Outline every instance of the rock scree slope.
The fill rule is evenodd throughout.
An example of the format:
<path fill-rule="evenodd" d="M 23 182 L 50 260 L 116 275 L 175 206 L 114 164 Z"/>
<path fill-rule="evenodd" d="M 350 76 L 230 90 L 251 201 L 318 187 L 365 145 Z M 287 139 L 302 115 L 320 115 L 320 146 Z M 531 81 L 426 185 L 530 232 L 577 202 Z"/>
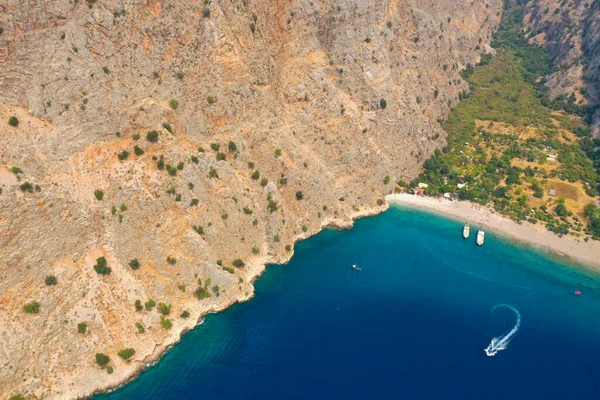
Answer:
<path fill-rule="evenodd" d="M 4 1 L 0 6 L 0 274 L 0 398 L 17 395 L 50 399 L 82 398 L 125 382 L 157 357 L 206 314 L 253 296 L 253 281 L 267 263 L 283 263 L 291 257 L 294 241 L 313 235 L 327 225 L 351 226 L 353 218 L 385 209 L 384 196 L 392 191 L 396 181 L 415 177 L 423 161 L 446 141 L 439 124 L 467 86 L 458 73 L 486 51 L 501 17 L 500 0 L 456 1 L 419 0 L 344 0 L 337 2 L 298 0 L 129 1 L 103 0 Z M 103 368 L 96 361 L 97 352 L 111 359 Z M 8 124 L 9 117 L 17 117 L 16 127 Z"/>
<path fill-rule="evenodd" d="M 589 106 L 597 111 L 593 114 L 592 127 L 596 137 L 600 136 L 600 0 L 589 1 L 581 0 L 566 2 L 558 2 L 550 0 L 530 0 L 525 3 L 527 11 L 524 16 L 524 24 L 531 42 L 546 46 L 552 55 L 555 70 L 547 79 L 546 86 L 549 90 L 552 97 L 563 96 L 567 98 L 573 95 L 576 104 Z"/>

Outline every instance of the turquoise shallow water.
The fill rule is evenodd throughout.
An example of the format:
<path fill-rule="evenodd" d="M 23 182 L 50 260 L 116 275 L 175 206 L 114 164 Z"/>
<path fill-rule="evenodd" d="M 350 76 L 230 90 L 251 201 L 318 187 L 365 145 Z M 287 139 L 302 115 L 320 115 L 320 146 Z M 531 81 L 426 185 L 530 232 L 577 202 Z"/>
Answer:
<path fill-rule="evenodd" d="M 326 398 L 443 399 L 600 399 L 600 282 L 597 276 L 583 269 L 565 265 L 525 246 L 507 242 L 488 232 L 484 247 L 476 247 L 474 230 L 469 240 L 462 240 L 462 224 L 436 216 L 394 206 L 379 217 L 359 220 L 351 231 L 326 231 L 297 245 L 292 261 L 286 266 L 271 266 L 256 284 L 256 298 L 207 318 L 205 323 L 183 337 L 182 341 L 136 380 L 113 393 L 96 397 L 100 399 L 322 399 Z M 483 351 L 494 337 L 501 337 L 515 327 L 517 315 L 506 306 L 491 312 L 492 306 L 503 303 L 513 306 L 521 316 L 521 324 L 504 349 L 491 358 Z M 583 292 L 579 297 L 572 294 L 577 288 Z M 363 271 L 350 268 L 356 262 Z"/>

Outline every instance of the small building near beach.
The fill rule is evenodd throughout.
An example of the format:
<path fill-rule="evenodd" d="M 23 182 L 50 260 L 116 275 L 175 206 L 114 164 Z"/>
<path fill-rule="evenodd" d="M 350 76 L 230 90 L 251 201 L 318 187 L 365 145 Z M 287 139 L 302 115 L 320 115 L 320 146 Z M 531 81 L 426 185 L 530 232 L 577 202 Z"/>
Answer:
<path fill-rule="evenodd" d="M 554 189 L 549 189 L 549 195 L 552 196 L 556 196 L 556 190 Z"/>

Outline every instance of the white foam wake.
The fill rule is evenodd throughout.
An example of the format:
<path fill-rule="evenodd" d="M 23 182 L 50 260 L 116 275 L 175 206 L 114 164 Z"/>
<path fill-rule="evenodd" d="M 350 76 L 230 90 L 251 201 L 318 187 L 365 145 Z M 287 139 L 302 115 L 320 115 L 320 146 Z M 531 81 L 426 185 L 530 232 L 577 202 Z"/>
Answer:
<path fill-rule="evenodd" d="M 512 338 L 518 331 L 520 327 L 521 320 L 521 316 L 517 309 L 516 309 L 510 305 L 502 303 L 494 306 L 491 311 L 494 312 L 496 309 L 504 307 L 514 311 L 517 317 L 515 325 L 510 331 L 500 336 L 493 338 L 488 346 L 485 350 L 487 356 L 494 356 L 498 351 L 506 349 Z"/>

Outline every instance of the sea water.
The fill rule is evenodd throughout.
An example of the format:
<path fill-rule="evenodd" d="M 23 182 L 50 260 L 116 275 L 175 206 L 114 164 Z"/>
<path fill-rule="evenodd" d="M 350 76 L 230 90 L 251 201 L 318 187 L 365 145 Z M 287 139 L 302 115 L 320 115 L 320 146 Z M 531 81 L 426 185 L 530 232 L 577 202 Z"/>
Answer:
<path fill-rule="evenodd" d="M 488 231 L 483 247 L 475 246 L 476 226 L 471 226 L 471 238 L 462 239 L 462 223 L 419 211 L 396 206 L 378 217 L 359 220 L 351 231 L 328 230 L 296 245 L 294 258 L 285 266 L 270 266 L 256 284 L 256 295 L 252 300 L 206 318 L 204 323 L 189 333 L 154 366 L 143 372 L 137 379 L 118 390 L 97 399 L 478 399 L 600 399 L 600 284 L 597 276 L 581 268 L 561 262 L 522 244 L 510 243 Z M 356 263 L 362 271 L 351 268 Z"/>

